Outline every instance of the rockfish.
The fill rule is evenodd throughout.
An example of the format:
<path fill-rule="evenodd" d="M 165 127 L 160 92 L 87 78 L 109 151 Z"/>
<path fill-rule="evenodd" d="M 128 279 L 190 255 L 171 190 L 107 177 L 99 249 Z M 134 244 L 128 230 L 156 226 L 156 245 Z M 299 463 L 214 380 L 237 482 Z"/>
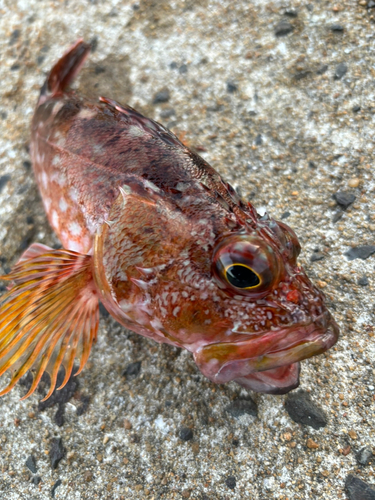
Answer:
<path fill-rule="evenodd" d="M 234 381 L 251 390 L 280 395 L 299 385 L 299 361 L 324 352 L 336 342 L 340 330 L 325 305 L 323 293 L 313 285 L 297 262 L 301 247 L 295 234 L 286 224 L 258 214 L 252 205 L 241 200 L 234 189 L 201 157 L 189 149 L 169 130 L 131 108 L 104 97 L 94 101 L 66 89 L 89 55 L 90 47 L 79 39 L 55 65 L 42 88 L 32 122 L 31 153 L 34 172 L 49 221 L 64 247 L 57 250 L 35 243 L 29 247 L 9 274 L 0 278 L 11 282 L 8 291 L 0 298 L 0 375 L 11 370 L 12 379 L 0 395 L 6 394 L 29 369 L 35 376 L 26 397 L 33 393 L 45 371 L 52 377 L 48 398 L 55 388 L 59 369 L 64 366 L 65 374 L 61 389 L 71 376 L 75 359 L 80 358 L 77 375 L 84 367 L 97 334 L 99 319 L 99 300 L 117 321 L 130 330 L 159 342 L 185 348 L 192 353 L 199 370 L 214 383 Z"/>

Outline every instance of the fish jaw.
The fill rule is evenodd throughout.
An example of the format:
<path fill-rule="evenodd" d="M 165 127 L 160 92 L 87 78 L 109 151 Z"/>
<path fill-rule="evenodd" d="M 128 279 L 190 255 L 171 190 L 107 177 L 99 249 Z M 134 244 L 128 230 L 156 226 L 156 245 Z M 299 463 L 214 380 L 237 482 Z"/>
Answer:
<path fill-rule="evenodd" d="M 322 353 L 334 345 L 338 339 L 339 329 L 336 323 L 327 311 L 321 317 L 307 325 L 267 332 L 240 342 L 213 344 L 198 348 L 194 354 L 195 361 L 204 375 L 216 383 L 225 383 L 233 380 L 246 387 L 258 392 L 264 392 L 274 394 L 281 394 L 289 391 L 297 387 L 299 382 L 299 361 Z"/>
<path fill-rule="evenodd" d="M 256 392 L 278 395 L 284 394 L 291 391 L 299 386 L 300 364 L 301 363 L 298 362 L 276 368 L 259 372 L 255 372 L 245 376 L 233 380 L 241 386 Z"/>

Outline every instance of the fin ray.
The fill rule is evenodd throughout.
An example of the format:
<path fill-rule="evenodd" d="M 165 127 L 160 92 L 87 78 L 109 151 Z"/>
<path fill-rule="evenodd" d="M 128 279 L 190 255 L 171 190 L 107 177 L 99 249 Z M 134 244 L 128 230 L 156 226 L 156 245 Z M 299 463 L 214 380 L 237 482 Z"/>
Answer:
<path fill-rule="evenodd" d="M 84 43 L 82 39 L 79 39 L 75 44 L 71 46 L 52 68 L 46 81 L 41 90 L 41 96 L 50 95 L 56 95 L 56 94 L 64 91 L 79 71 L 87 57 L 90 50 L 90 45 Z"/>
<path fill-rule="evenodd" d="M 18 336 L 21 331 L 22 335 L 22 330 L 31 323 L 37 321 L 39 317 L 44 317 L 54 312 L 55 308 L 67 307 L 71 299 L 66 300 L 66 302 L 62 302 L 60 297 L 51 297 L 49 303 L 43 302 L 43 298 L 40 299 L 41 304 L 30 310 L 26 319 L 22 314 L 24 307 L 22 301 L 21 303 L 20 312 L 13 322 L 11 321 L 0 330 L 0 334 L 6 326 L 8 333 L 0 342 L 0 358 L 5 355 L 6 351 L 14 347 L 18 342 Z M 29 333 L 33 330 L 38 323 L 30 326 Z M 10 345 L 8 341 L 13 335 L 13 338 Z M 21 328 L 18 327 L 22 324 Z"/>
<path fill-rule="evenodd" d="M 0 299 L 0 376 L 9 370 L 13 371 L 11 379 L 7 386 L 0 392 L 0 396 L 9 392 L 23 375 L 30 369 L 35 369 L 34 380 L 24 399 L 34 392 L 44 372 L 47 371 L 51 377 L 51 384 L 45 399 L 49 397 L 55 389 L 58 371 L 61 366 L 65 366 L 65 376 L 61 388 L 67 383 L 72 372 L 75 358 L 80 357 L 80 364 L 75 376 L 82 370 L 88 358 L 91 347 L 96 338 L 99 320 L 98 296 L 93 280 L 91 266 L 92 257 L 67 250 L 53 250 L 36 245 L 26 251 L 8 275 L 0 278 L 11 282 L 11 287 Z"/>

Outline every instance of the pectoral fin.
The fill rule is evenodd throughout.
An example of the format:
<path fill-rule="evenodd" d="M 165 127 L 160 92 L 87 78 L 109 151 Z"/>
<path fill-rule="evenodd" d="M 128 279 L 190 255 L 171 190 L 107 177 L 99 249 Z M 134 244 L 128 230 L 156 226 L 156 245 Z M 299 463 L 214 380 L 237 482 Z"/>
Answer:
<path fill-rule="evenodd" d="M 88 358 L 92 344 L 96 339 L 99 319 L 98 296 L 93 280 L 91 266 L 92 257 L 67 250 L 54 250 L 39 244 L 33 244 L 24 254 L 9 274 L 0 278 L 11 282 L 10 288 L 0 299 L 0 376 L 9 370 L 13 371 L 12 377 L 7 387 L 0 392 L 0 396 L 8 393 L 25 373 L 32 368 L 34 372 L 34 379 L 30 389 L 23 399 L 34 392 L 44 372 L 48 372 L 52 380 L 46 399 L 50 396 L 55 388 L 59 368 L 64 365 L 65 377 L 59 389 L 65 386 L 71 375 L 75 358 L 80 357 L 80 365 L 76 375 L 82 370 Z"/>

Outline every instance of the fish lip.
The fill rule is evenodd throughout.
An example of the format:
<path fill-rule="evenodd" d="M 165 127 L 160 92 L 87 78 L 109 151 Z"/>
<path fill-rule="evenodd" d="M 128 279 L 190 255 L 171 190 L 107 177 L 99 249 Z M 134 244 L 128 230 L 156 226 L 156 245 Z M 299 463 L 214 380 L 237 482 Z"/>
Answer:
<path fill-rule="evenodd" d="M 268 370 L 260 372 L 254 372 L 244 377 L 240 377 L 233 380 L 243 387 L 252 391 L 276 395 L 280 395 L 285 394 L 298 387 L 299 385 L 300 367 L 300 363 L 296 362 L 286 366 L 272 370 Z"/>
<path fill-rule="evenodd" d="M 231 360 L 225 363 L 219 368 L 214 377 L 216 383 L 223 383 L 240 378 L 244 378 L 253 373 L 262 372 L 273 370 L 296 363 L 302 360 L 324 352 L 334 345 L 338 339 L 339 331 L 338 326 L 328 311 L 327 311 L 307 325 L 302 326 L 300 325 L 292 329 L 268 350 L 257 356 L 235 360 Z M 287 343 L 288 338 L 295 336 L 297 332 L 298 337 L 295 342 Z"/>

